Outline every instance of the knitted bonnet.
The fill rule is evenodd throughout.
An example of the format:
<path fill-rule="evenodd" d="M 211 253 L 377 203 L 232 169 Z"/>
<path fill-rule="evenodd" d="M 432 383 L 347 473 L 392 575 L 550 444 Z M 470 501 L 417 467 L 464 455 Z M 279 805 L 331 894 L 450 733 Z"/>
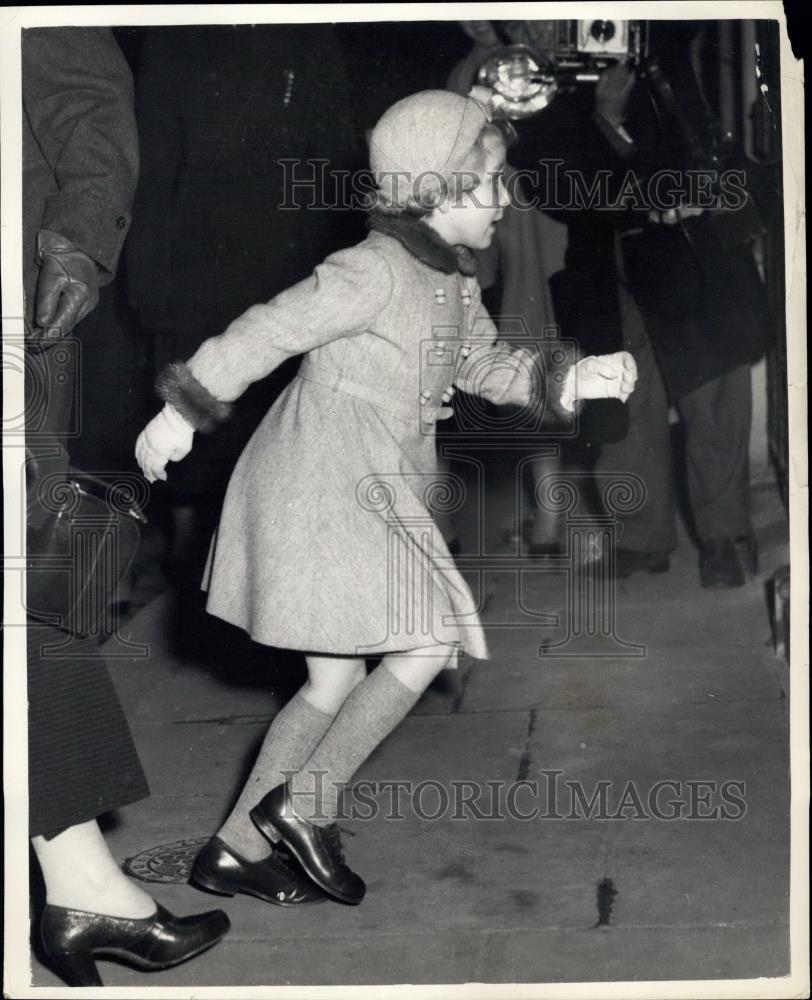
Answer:
<path fill-rule="evenodd" d="M 370 164 L 381 198 L 393 207 L 404 208 L 410 196 L 418 201 L 424 200 L 427 193 L 441 185 L 440 177 L 447 183 L 461 169 L 481 132 L 492 118 L 486 102 L 490 92 L 478 87 L 472 96 L 465 97 L 446 91 L 434 90 L 419 92 L 399 101 L 386 111 L 374 128 L 370 137 Z"/>

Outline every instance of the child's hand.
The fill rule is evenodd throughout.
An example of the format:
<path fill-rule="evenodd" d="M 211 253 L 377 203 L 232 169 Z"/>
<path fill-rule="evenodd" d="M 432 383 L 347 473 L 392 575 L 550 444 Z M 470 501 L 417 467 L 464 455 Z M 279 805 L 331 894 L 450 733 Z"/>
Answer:
<path fill-rule="evenodd" d="M 164 408 L 143 430 L 136 441 L 135 456 L 145 478 L 151 483 L 158 479 L 166 481 L 167 477 L 165 469 L 167 461 L 178 461 L 185 457 L 192 448 L 194 428 L 171 406 L 167 403 Z"/>
<path fill-rule="evenodd" d="M 609 355 L 591 356 L 581 360 L 569 370 L 566 377 L 562 394 L 562 404 L 565 409 L 573 410 L 576 399 L 618 398 L 625 403 L 634 389 L 637 377 L 636 364 L 632 355 L 624 351 Z"/>

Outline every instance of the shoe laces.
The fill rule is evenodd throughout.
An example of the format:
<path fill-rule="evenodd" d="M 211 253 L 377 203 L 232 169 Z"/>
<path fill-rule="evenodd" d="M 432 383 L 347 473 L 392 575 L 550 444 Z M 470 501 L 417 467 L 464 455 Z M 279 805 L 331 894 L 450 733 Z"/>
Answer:
<path fill-rule="evenodd" d="M 343 865 L 345 861 L 339 828 L 337 824 L 333 823 L 323 828 L 325 842 L 329 852 L 335 861 Z"/>

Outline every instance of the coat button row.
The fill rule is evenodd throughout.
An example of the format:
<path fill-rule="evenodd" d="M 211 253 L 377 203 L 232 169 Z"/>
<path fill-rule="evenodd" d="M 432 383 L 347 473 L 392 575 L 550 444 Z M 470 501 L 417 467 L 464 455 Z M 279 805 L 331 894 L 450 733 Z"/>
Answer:
<path fill-rule="evenodd" d="M 454 385 L 450 385 L 442 392 L 441 399 L 443 403 L 448 402 L 454 396 L 456 389 Z M 424 390 L 421 394 L 419 398 L 420 405 L 422 406 L 429 402 L 431 398 L 431 394 L 428 390 Z"/>
<path fill-rule="evenodd" d="M 438 340 L 434 342 L 433 347 L 430 349 L 435 353 L 440 354 L 444 353 L 448 345 L 443 341 Z M 463 357 L 468 357 L 472 349 L 472 345 L 466 343 L 461 345 L 460 352 Z"/>
<path fill-rule="evenodd" d="M 437 303 L 441 305 L 445 305 L 447 301 L 447 291 L 443 288 L 436 288 L 434 291 L 434 296 Z M 461 300 L 465 306 L 470 306 L 472 301 L 472 296 L 470 290 L 466 289 L 463 289 L 460 294 Z"/>

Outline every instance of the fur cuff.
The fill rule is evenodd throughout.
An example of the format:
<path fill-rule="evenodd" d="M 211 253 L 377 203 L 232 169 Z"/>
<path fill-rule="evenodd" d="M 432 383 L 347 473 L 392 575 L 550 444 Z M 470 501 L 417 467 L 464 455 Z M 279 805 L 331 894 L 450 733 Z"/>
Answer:
<path fill-rule="evenodd" d="M 561 398 L 565 384 L 566 375 L 569 369 L 580 360 L 580 355 L 574 344 L 554 341 L 545 353 L 547 406 L 557 417 L 566 423 L 570 423 L 583 407 L 583 400 L 576 400 L 574 410 L 568 410 L 563 407 Z"/>
<path fill-rule="evenodd" d="M 155 388 L 160 398 L 174 407 L 188 423 L 198 431 L 207 432 L 212 430 L 219 424 L 229 419 L 233 408 L 231 404 L 217 400 L 195 377 L 184 362 L 175 362 L 168 365 L 157 378 Z"/>

